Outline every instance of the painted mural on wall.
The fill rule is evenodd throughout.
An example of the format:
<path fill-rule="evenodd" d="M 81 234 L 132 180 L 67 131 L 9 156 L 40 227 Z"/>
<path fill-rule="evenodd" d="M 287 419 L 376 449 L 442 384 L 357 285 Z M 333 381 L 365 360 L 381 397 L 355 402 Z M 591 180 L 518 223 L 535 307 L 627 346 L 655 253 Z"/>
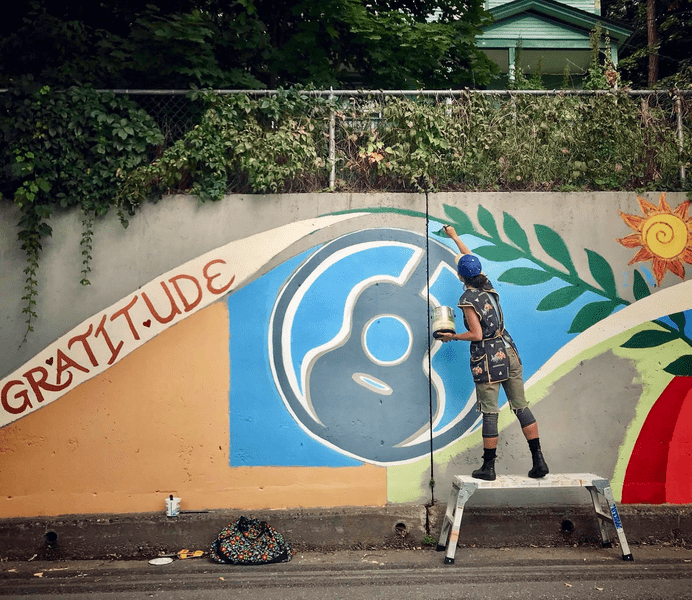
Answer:
<path fill-rule="evenodd" d="M 613 351 L 635 363 L 646 388 L 623 438 L 613 479 L 623 503 L 692 503 L 692 281 L 686 280 L 685 265 L 692 264 L 692 220 L 689 200 L 672 209 L 662 195 L 658 206 L 640 198 L 641 215 L 620 213 L 624 226 L 612 242 L 633 250 L 633 271 L 620 264 L 611 264 L 597 251 L 584 247 L 589 271 L 581 273 L 559 231 L 537 222 L 530 233 L 508 211 L 497 215 L 480 205 L 473 219 L 457 206 L 444 205 L 442 215 L 374 208 L 298 222 L 229 244 L 159 277 L 65 335 L 24 366 L 0 381 L 0 428 L 39 409 L 114 364 L 163 331 L 210 304 L 224 301 L 229 315 L 229 468 L 276 467 L 352 467 L 368 464 L 393 469 L 408 465 L 423 465 L 464 440 L 477 433 L 480 425 L 465 344 L 442 344 L 430 337 L 430 306 L 455 306 L 463 290 L 456 276 L 455 247 L 441 232 L 442 224 L 452 223 L 467 245 L 483 260 L 484 270 L 502 296 L 506 323 L 521 352 L 528 389 L 561 375 L 592 349 Z M 381 226 L 352 230 L 291 256 L 291 245 L 318 229 L 376 212 L 400 212 L 425 225 L 418 230 Z M 283 253 L 291 257 L 257 277 L 269 260 Z M 667 275 L 681 279 L 675 286 L 657 289 Z M 625 278 L 631 287 L 633 301 L 619 295 Z M 389 501 L 406 501 L 390 493 Z"/>
<path fill-rule="evenodd" d="M 443 345 L 435 340 L 430 346 L 433 385 L 428 390 L 428 307 L 426 283 L 429 279 L 430 306 L 455 306 L 462 291 L 457 275 L 452 243 L 436 234 L 443 222 L 430 221 L 428 241 L 422 234 L 386 228 L 352 232 L 297 258 L 228 298 L 231 324 L 231 411 L 232 466 L 353 464 L 348 458 L 384 465 L 416 460 L 444 447 L 479 427 L 472 381 L 467 375 L 467 348 L 462 344 Z M 608 313 L 593 311 L 593 305 L 600 307 L 597 291 L 568 273 L 571 290 L 566 302 L 559 270 L 542 263 L 542 271 L 537 270 L 529 252 L 524 257 L 498 239 L 496 245 L 476 248 L 475 252 L 488 259 L 484 267 L 505 300 L 503 306 L 514 335 L 532 346 L 524 370 L 529 376 L 572 337 L 575 307 L 587 312 L 592 323 Z M 532 296 L 545 295 L 536 318 L 526 319 L 526 292 L 517 297 L 518 286 L 540 284 Z M 565 261 L 570 257 L 556 232 L 543 227 L 545 245 Z M 253 442 L 262 436 L 268 418 L 272 419 L 275 443 L 258 452 Z M 259 386 L 253 374 L 258 363 L 272 379 Z M 461 211 L 447 207 L 459 226 L 465 224 Z M 611 312 L 626 300 L 604 300 Z M 271 306 L 265 303 L 267 294 L 276 298 Z M 430 412 L 433 416 L 432 441 L 430 434 Z M 505 260 L 512 263 L 510 270 L 503 269 Z M 322 444 L 309 444 L 305 436 Z M 493 218 L 481 208 L 482 217 Z"/>
<path fill-rule="evenodd" d="M 627 468 L 621 499 L 627 503 L 692 503 L 692 408 L 692 313 L 688 311 L 671 313 L 665 321 L 654 321 L 651 327 L 637 333 L 623 345 L 628 348 L 649 349 L 663 347 L 681 340 L 687 344 L 686 351 L 662 369 L 674 377 L 651 409 L 641 430 Z M 617 241 L 627 248 L 640 248 L 629 263 L 651 261 L 656 283 L 660 284 L 668 270 L 684 281 L 685 275 L 684 263 L 692 264 L 692 218 L 688 218 L 690 202 L 683 202 L 673 211 L 662 194 L 658 206 L 639 198 L 642 216 L 620 213 L 623 219 L 635 232 Z M 648 295 L 648 290 L 640 285 L 634 296 L 639 299 Z"/>
<path fill-rule="evenodd" d="M 503 213 L 504 241 L 494 216 L 481 206 L 476 217 L 483 230 L 476 230 L 465 212 L 447 205 L 445 218 L 428 222 L 428 237 L 411 232 L 385 228 L 353 232 L 293 259 L 228 299 L 230 315 L 244 314 L 236 323 L 231 316 L 231 364 L 261 364 L 267 379 L 260 384 L 241 367 L 231 374 L 231 466 L 268 465 L 346 465 L 358 460 L 386 466 L 420 459 L 477 430 L 479 423 L 472 384 L 466 376 L 465 346 L 430 343 L 426 320 L 428 306 L 455 305 L 461 289 L 455 274 L 453 245 L 439 233 L 443 222 L 452 222 L 476 254 L 484 259 L 484 268 L 503 298 L 507 321 L 522 351 L 529 387 L 584 349 L 644 324 L 623 346 L 645 350 L 676 341 L 675 358 L 662 368 L 663 374 L 692 382 L 692 293 L 687 285 L 658 292 L 652 303 L 650 285 L 659 285 L 667 270 L 684 279 L 683 262 L 692 264 L 692 220 L 687 217 L 689 201 L 672 211 L 662 195 L 659 207 L 640 199 L 645 218 L 621 215 L 638 232 L 617 241 L 628 247 L 642 246 L 632 262 L 651 261 L 634 272 L 633 291 L 637 306 L 618 295 L 613 267 L 598 253 L 585 248 L 593 286 L 576 270 L 570 252 L 557 231 L 536 223 L 534 232 L 541 247 L 559 266 L 554 266 L 539 258 L 529 244 L 527 233 L 509 213 Z M 677 455 L 668 451 L 650 468 L 667 470 L 664 458 L 675 464 L 670 481 L 683 481 L 678 475 L 691 461 L 684 439 L 689 433 L 678 393 L 673 404 L 664 402 L 670 393 L 662 395 L 662 407 L 642 431 L 625 478 L 623 502 L 670 501 L 668 496 L 633 495 L 641 446 L 660 435 L 662 425 L 677 432 Z M 258 451 L 256 443 L 269 423 L 275 440 Z M 689 489 L 675 498 L 692 501 Z M 432 370 L 428 391 L 428 351 Z M 537 313 L 525 318 L 532 305 Z M 276 299 L 266 304 L 267 295 Z"/>
<path fill-rule="evenodd" d="M 272 232 L 265 232 L 244 240 L 236 241 L 189 262 L 148 283 L 135 293 L 87 320 L 52 344 L 31 361 L 0 381 L 0 428 L 56 400 L 78 385 L 102 372 L 128 355 L 163 331 L 202 309 L 240 286 L 271 258 L 305 235 L 350 217 L 337 216 L 290 224 Z"/>
<path fill-rule="evenodd" d="M 458 293 L 454 252 L 444 244 L 415 232 L 386 228 L 351 232 L 288 262 L 228 299 L 231 318 L 231 362 L 235 365 L 260 365 L 270 378 L 261 385 L 241 367 L 231 373 L 231 466 L 290 464 L 336 466 L 361 461 L 382 465 L 418 459 L 430 454 L 430 412 L 433 416 L 432 447 L 444 447 L 475 427 L 479 417 L 468 400 L 472 388 L 464 375 L 453 368 L 462 348 L 442 349 L 439 341 L 431 347 L 432 385 L 428 381 L 428 305 L 455 305 Z M 258 453 L 246 450 L 262 433 L 270 418 L 275 442 Z M 276 301 L 262 305 L 268 293 Z M 245 316 L 235 321 L 232 315 Z"/>

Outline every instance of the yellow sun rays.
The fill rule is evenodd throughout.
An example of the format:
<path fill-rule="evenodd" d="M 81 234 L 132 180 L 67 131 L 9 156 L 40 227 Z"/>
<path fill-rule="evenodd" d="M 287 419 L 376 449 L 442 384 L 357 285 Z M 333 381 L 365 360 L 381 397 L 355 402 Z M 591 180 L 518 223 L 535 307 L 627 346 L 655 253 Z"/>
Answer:
<path fill-rule="evenodd" d="M 652 261 L 652 268 L 657 285 L 660 285 L 667 271 L 669 271 L 684 280 L 685 272 L 683 262 L 692 264 L 692 217 L 687 218 L 691 200 L 682 203 L 673 211 L 665 199 L 665 192 L 662 192 L 658 206 L 638 196 L 643 216 L 622 213 L 618 211 L 624 222 L 636 232 L 616 240 L 627 248 L 641 247 L 629 263 Z"/>

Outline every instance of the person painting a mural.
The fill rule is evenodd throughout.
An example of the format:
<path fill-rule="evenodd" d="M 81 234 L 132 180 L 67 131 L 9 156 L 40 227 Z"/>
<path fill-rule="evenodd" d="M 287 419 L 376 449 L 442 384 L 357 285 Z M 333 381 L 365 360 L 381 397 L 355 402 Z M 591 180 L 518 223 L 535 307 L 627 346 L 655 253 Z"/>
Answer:
<path fill-rule="evenodd" d="M 444 343 L 452 341 L 470 341 L 470 369 L 475 384 L 479 411 L 483 413 L 482 432 L 484 450 L 482 468 L 472 471 L 472 477 L 489 481 L 496 480 L 495 462 L 498 439 L 498 401 L 500 385 L 504 388 L 509 403 L 518 419 L 532 455 L 533 465 L 527 476 L 540 479 L 550 472 L 541 450 L 538 426 L 525 398 L 522 365 L 514 342 L 504 326 L 504 321 L 498 294 L 483 272 L 480 261 L 465 245 L 451 225 L 444 225 L 443 232 L 455 242 L 461 254 L 457 263 L 458 277 L 466 288 L 457 305 L 463 310 L 465 333 L 440 333 L 438 338 Z"/>

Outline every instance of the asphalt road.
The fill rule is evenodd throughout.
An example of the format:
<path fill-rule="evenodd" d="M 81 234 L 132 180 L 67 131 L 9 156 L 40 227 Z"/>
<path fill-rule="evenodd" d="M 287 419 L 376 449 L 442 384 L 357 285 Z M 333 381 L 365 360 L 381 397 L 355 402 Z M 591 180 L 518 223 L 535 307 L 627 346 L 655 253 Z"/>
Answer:
<path fill-rule="evenodd" d="M 113 562 L 94 561 L 74 563 L 3 563 L 0 567 L 0 599 L 30 598 L 35 599 L 103 600 L 120 599 L 214 600 L 240 598 L 263 600 L 372 599 L 390 600 L 414 599 L 479 599 L 490 600 L 510 598 L 545 599 L 572 598 L 672 600 L 692 598 L 692 550 L 670 549 L 660 552 L 650 549 L 631 562 L 622 561 L 617 551 L 556 549 L 515 550 L 458 551 L 455 565 L 443 566 L 442 555 L 432 552 L 359 552 L 296 556 L 291 563 L 258 567 L 241 567 L 213 564 L 205 558 L 182 561 L 155 567 L 145 561 Z"/>

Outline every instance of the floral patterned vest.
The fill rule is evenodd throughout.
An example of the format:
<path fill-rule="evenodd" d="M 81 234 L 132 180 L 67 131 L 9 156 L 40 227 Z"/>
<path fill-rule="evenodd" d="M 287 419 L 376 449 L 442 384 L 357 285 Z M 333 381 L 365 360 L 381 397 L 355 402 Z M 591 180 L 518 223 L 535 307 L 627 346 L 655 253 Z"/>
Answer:
<path fill-rule="evenodd" d="M 512 347 L 516 351 L 516 347 L 510 335 L 504 328 L 504 321 L 498 293 L 491 287 L 483 290 L 472 288 L 467 289 L 461 297 L 458 304 L 459 308 L 470 307 L 478 314 L 482 330 L 483 339 L 479 341 L 472 341 L 470 345 L 470 365 L 474 383 L 491 383 L 505 381 L 509 376 L 509 358 L 507 354 L 507 346 Z M 469 326 L 464 315 L 464 324 L 468 330 Z"/>

